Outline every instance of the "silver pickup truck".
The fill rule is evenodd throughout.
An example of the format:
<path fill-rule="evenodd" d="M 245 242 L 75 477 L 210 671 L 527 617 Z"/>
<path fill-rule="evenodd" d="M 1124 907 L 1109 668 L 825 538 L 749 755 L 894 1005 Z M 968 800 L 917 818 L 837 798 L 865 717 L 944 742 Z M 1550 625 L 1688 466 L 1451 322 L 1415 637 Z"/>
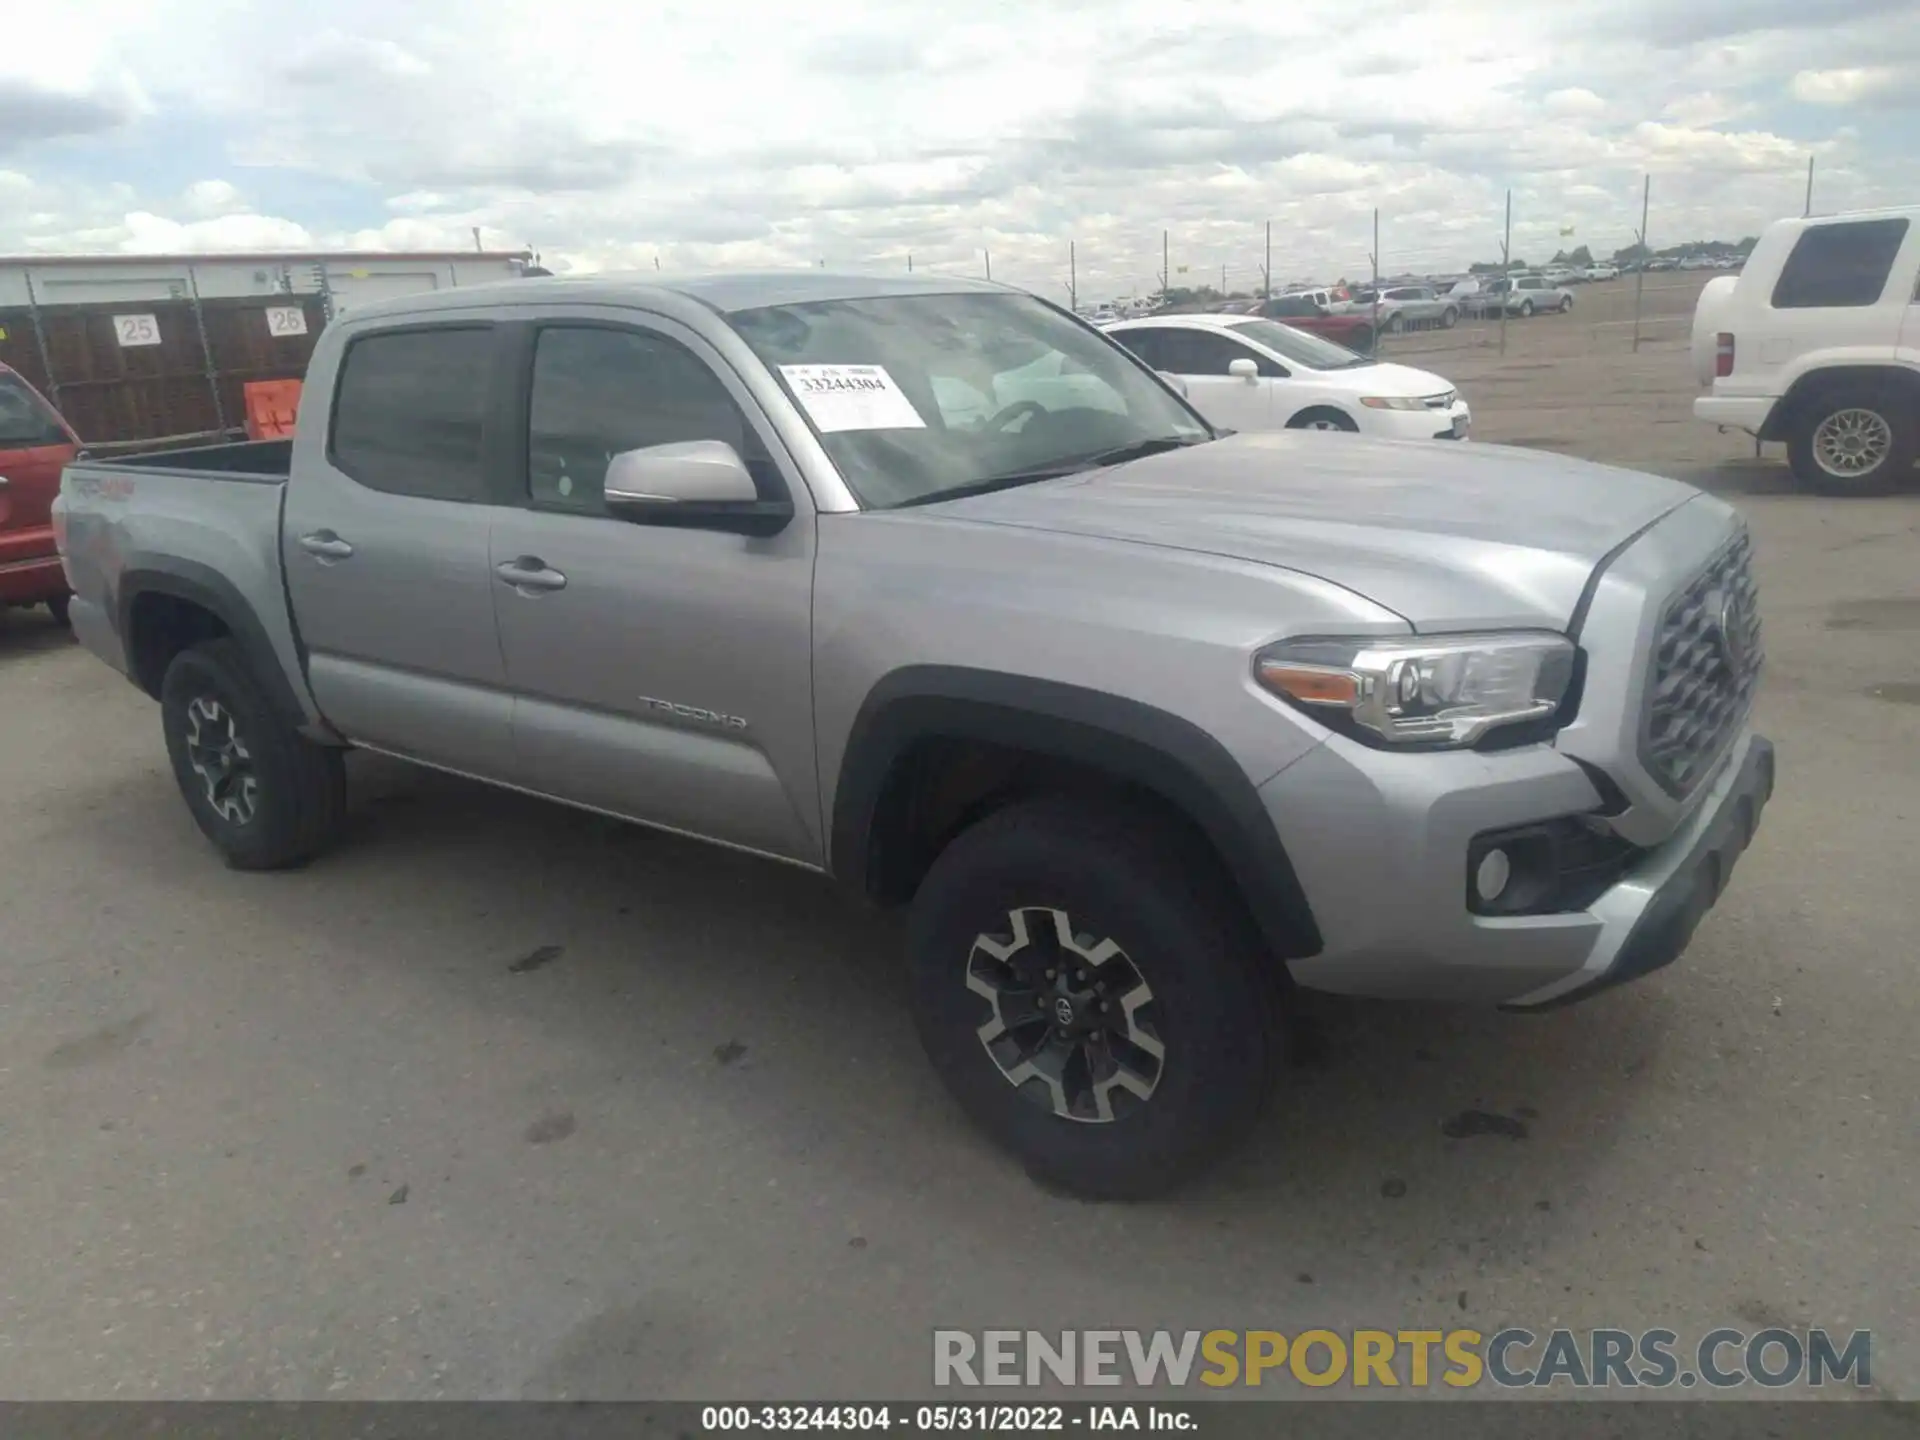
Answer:
<path fill-rule="evenodd" d="M 1183 1179 L 1248 1131 L 1280 1061 L 1291 987 L 1548 1008 L 1671 962 L 1723 888 L 1773 789 L 1773 749 L 1748 724 L 1762 656 L 1746 528 L 1730 507 L 1673 481 L 1517 450 L 1400 444 L 1302 432 L 1224 436 L 1120 346 L 1046 301 L 987 283 L 806 273 L 651 284 L 611 278 L 512 282 L 365 306 L 320 336 L 293 441 L 71 466 L 55 514 L 80 639 L 158 701 L 174 775 L 200 829 L 236 867 L 281 867 L 314 857 L 341 827 L 347 750 L 368 749 L 824 872 L 875 903 L 908 905 L 911 1012 L 930 1056 L 966 1111 L 1041 1177 L 1095 1196 L 1142 1196 Z"/>

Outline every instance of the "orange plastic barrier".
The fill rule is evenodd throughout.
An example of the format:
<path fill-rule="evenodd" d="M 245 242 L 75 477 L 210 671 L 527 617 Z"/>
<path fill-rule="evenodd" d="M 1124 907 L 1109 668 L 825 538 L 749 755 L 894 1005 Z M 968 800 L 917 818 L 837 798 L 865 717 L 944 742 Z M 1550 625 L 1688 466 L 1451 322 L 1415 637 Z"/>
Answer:
<path fill-rule="evenodd" d="M 243 386 L 246 409 L 246 427 L 249 438 L 255 440 L 289 438 L 293 435 L 302 386 L 299 380 L 250 381 Z"/>

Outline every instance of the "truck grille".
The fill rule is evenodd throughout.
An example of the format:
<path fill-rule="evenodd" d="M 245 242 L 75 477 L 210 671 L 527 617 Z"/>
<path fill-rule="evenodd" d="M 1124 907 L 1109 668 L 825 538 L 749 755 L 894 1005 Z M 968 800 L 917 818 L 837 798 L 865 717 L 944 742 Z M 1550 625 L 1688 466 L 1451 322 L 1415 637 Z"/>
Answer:
<path fill-rule="evenodd" d="M 1643 734 L 1643 758 L 1653 776 L 1674 793 L 1686 793 L 1702 779 L 1748 714 L 1764 657 L 1756 588 L 1750 571 L 1751 540 L 1744 528 L 1668 606 L 1661 619 L 1652 658 Z"/>

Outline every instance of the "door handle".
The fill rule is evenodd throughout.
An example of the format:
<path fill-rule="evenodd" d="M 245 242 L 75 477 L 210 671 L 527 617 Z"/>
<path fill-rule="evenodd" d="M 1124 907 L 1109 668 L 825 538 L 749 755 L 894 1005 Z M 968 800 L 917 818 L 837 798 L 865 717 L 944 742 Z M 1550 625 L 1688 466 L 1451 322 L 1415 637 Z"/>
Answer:
<path fill-rule="evenodd" d="M 565 588 L 567 581 L 565 574 L 549 567 L 538 557 L 522 556 L 496 566 L 496 574 L 502 582 L 512 586 L 521 593 L 558 591 Z"/>
<path fill-rule="evenodd" d="M 353 546 L 329 530 L 322 530 L 299 537 L 299 545 L 309 554 L 324 562 L 341 560 L 350 557 L 354 552 Z"/>

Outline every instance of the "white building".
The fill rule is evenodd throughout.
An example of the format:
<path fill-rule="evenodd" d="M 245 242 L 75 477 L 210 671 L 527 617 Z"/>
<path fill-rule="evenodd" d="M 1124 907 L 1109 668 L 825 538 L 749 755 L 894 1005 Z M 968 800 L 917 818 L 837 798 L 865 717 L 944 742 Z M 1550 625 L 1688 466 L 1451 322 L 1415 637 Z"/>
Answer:
<path fill-rule="evenodd" d="M 102 306 L 198 298 L 205 300 L 284 295 L 331 295 L 334 314 L 366 300 L 512 278 L 532 262 L 527 252 L 283 253 L 152 256 L 0 256 L 0 310 L 31 307 Z"/>

